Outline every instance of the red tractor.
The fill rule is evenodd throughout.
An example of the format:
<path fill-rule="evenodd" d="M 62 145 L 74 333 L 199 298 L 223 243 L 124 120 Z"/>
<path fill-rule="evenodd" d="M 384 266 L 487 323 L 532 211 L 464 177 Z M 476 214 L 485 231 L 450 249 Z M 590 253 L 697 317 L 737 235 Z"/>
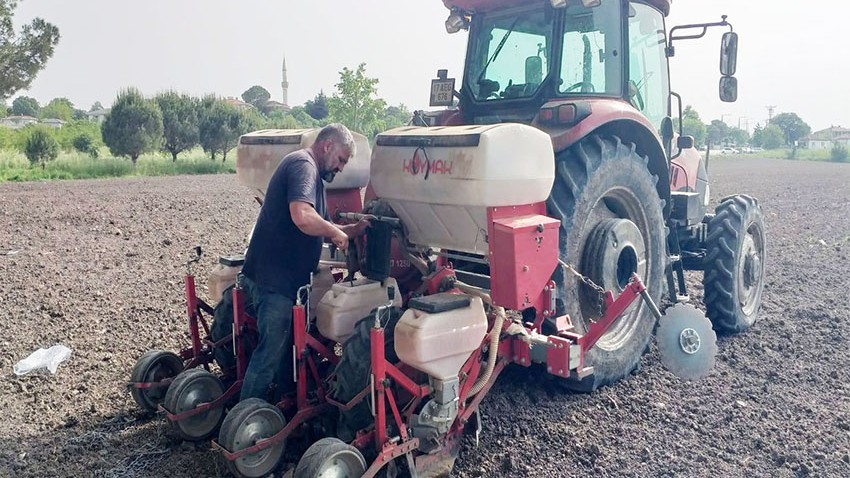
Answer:
<path fill-rule="evenodd" d="M 705 308 L 716 331 L 741 332 L 751 326 L 758 317 L 763 286 L 765 251 L 763 215 L 757 200 L 743 194 L 722 199 L 712 215 L 708 210 L 710 189 L 705 160 L 694 147 L 694 138 L 674 133 L 673 96 L 678 100 L 678 125 L 682 125 L 681 98 L 670 89 L 668 59 L 675 54 L 674 42 L 703 37 L 710 27 L 725 27 L 720 54 L 720 99 L 728 103 L 737 99 L 736 61 L 737 37 L 724 16 L 721 22 L 680 26 L 667 30 L 664 22 L 672 1 L 550 0 L 443 0 L 451 12 L 445 24 L 450 34 L 468 29 L 468 48 L 461 90 L 443 69 L 432 83 L 432 106 L 449 106 L 441 111 L 416 114 L 416 124 L 429 127 L 496 124 L 510 122 L 529 124 L 549 135 L 555 155 L 556 178 L 546 201 L 548 215 L 560 221 L 560 258 L 605 290 L 621 290 L 631 272 L 639 272 L 654 299 L 664 295 L 672 304 L 688 301 L 684 270 L 704 270 Z M 634 308 L 587 356 L 595 374 L 572 384 L 575 389 L 591 389 L 623 378 L 635 367 L 655 324 L 647 308 Z M 560 271 L 554 278 L 559 290 L 559 310 L 569 314 L 579 331 L 586 331 L 595 314 L 597 299 L 577 275 Z M 457 268 L 483 271 L 487 268 L 457 262 Z"/>

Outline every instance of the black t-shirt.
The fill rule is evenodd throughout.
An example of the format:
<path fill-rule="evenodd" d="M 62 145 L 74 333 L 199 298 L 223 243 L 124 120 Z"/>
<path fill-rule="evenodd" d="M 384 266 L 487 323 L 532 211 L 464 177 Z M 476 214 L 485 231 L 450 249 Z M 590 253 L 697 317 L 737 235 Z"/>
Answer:
<path fill-rule="evenodd" d="M 310 203 L 321 217 L 327 218 L 324 186 L 315 161 L 307 151 L 302 149 L 286 156 L 273 174 L 251 238 L 242 272 L 259 286 L 285 295 L 294 300 L 298 288 L 309 283 L 309 274 L 317 268 L 322 246 L 323 238 L 304 234 L 292 221 L 289 204 L 294 201 Z"/>

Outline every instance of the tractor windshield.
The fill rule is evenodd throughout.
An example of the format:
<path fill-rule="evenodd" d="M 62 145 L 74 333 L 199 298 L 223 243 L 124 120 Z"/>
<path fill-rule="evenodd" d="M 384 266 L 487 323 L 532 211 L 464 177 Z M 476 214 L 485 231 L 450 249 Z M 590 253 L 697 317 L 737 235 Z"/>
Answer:
<path fill-rule="evenodd" d="M 471 90 L 475 99 L 480 101 L 502 99 L 522 98 L 534 95 L 549 72 L 554 13 L 549 9 L 536 8 L 532 10 L 526 9 L 494 12 L 483 16 L 472 29 L 473 38 L 471 45 L 473 50 L 466 72 L 466 84 Z"/>
<path fill-rule="evenodd" d="M 613 1 L 603 1 L 598 7 L 586 8 L 581 5 L 571 5 L 566 9 L 558 92 L 562 94 L 600 94 L 620 96 L 622 89 L 622 50 L 620 5 Z"/>

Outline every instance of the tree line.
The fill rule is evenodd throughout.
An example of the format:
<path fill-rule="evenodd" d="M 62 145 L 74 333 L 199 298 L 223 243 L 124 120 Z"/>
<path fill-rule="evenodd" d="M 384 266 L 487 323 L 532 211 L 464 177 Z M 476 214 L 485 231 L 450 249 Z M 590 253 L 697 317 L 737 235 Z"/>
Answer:
<path fill-rule="evenodd" d="M 716 119 L 707 124 L 703 122 L 698 113 L 692 106 L 688 105 L 683 111 L 682 124 L 684 134 L 694 137 L 696 145 L 701 146 L 709 144 L 713 146 L 724 145 L 747 146 L 760 147 L 766 149 L 777 149 L 784 146 L 795 147 L 798 141 L 811 134 L 811 127 L 795 113 L 789 112 L 779 114 L 772 118 L 767 125 L 757 124 L 752 134 L 741 128 L 730 126 L 723 121 Z"/>
<path fill-rule="evenodd" d="M 343 68 L 334 93 L 328 97 L 321 91 L 311 100 L 300 106 L 288 108 L 271 101 L 269 92 L 257 84 L 249 88 L 241 96 L 244 103 L 210 94 L 199 98 L 174 91 L 165 91 L 147 98 L 136 88 L 126 88 L 118 94 L 100 128 L 81 128 L 76 118 L 87 117 L 66 98 L 55 98 L 43 109 L 34 98 L 19 97 L 12 104 L 10 113 L 44 118 L 53 117 L 70 121 L 63 129 L 69 127 L 79 133 L 70 138 L 59 129 L 55 130 L 36 125 L 28 126 L 11 141 L 0 138 L 2 144 L 12 143 L 27 154 L 33 164 L 42 164 L 57 157 L 60 149 L 75 149 L 97 157 L 97 149 L 104 144 L 113 156 L 128 157 L 134 165 L 142 154 L 158 151 L 168 153 L 175 162 L 179 154 L 199 146 L 214 160 L 220 158 L 224 162 L 242 134 L 261 129 L 285 129 L 318 127 L 333 122 L 339 122 L 371 138 L 381 131 L 406 124 L 412 115 L 404 105 L 388 106 L 385 101 L 377 96 L 377 79 L 366 76 L 365 64 L 360 64 L 357 69 Z M 93 104 L 90 111 L 102 109 L 100 102 Z"/>

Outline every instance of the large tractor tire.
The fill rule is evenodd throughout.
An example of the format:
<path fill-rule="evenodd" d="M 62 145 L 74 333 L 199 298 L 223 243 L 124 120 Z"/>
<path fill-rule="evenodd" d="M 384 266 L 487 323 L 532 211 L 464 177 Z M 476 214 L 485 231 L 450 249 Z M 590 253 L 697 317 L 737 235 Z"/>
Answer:
<path fill-rule="evenodd" d="M 335 369 L 336 378 L 332 385 L 331 392 L 336 401 L 347 403 L 358 395 L 363 389 L 369 385 L 369 378 L 371 374 L 371 344 L 370 331 L 375 322 L 373 313 L 356 323 L 352 334 L 343 345 L 343 354 Z M 341 411 L 337 426 L 337 436 L 346 442 L 353 440 L 357 431 L 369 425 L 373 420 L 368 398 L 355 405 L 350 411 Z M 393 307 L 389 312 L 389 317 L 382 322 L 384 327 L 385 355 L 387 360 L 394 363 L 398 361 L 394 346 L 394 330 L 396 325 L 401 317 L 403 310 Z"/>
<path fill-rule="evenodd" d="M 549 214 L 561 221 L 559 242 L 561 259 L 605 289 L 617 293 L 626 287 L 631 273 L 638 272 L 654 301 L 660 299 L 667 259 L 662 201 L 656 190 L 657 176 L 652 176 L 647 167 L 648 159 L 637 154 L 633 144 L 623 144 L 619 138 L 592 135 L 558 155 L 556 159 L 556 179 L 547 204 Z M 593 374 L 580 381 L 571 379 L 564 382 L 568 388 L 578 391 L 592 391 L 601 386 L 611 384 L 625 377 L 635 369 L 650 340 L 656 321 L 650 310 L 642 301 L 638 301 L 619 319 L 585 356 L 585 366 L 593 366 Z M 590 323 L 600 317 L 599 296 L 574 274 L 560 266 L 554 277 L 559 293 L 558 313 L 568 313 L 578 333 L 585 333 Z"/>
<path fill-rule="evenodd" d="M 709 221 L 704 264 L 704 300 L 709 318 L 718 332 L 739 333 L 751 327 L 758 318 L 764 284 L 765 234 L 763 213 L 756 199 L 745 195 L 738 195 L 724 199 L 715 211 L 716 215 Z"/>

